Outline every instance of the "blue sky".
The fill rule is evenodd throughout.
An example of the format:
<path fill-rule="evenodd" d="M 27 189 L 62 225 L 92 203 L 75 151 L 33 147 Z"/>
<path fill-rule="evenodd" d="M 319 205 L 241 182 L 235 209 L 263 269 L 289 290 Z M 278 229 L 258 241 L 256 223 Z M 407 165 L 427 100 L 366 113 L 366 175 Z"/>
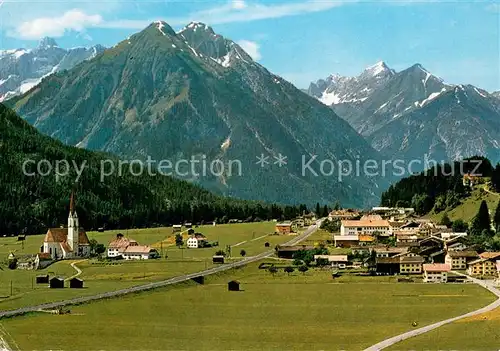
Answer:
<path fill-rule="evenodd" d="M 470 83 L 490 91 L 500 90 L 500 4 L 493 1 L 418 1 L 412 0 L 390 1 L 318 1 L 306 0 L 290 1 L 236 0 L 232 1 L 126 0 L 77 1 L 67 0 L 3 0 L 0 10 L 0 49 L 36 46 L 37 40 L 46 35 L 55 37 L 61 47 L 67 47 L 98 44 L 110 46 L 147 26 L 152 21 L 161 19 L 170 23 L 174 29 L 179 29 L 192 20 L 202 21 L 212 26 L 215 31 L 242 44 L 263 66 L 302 87 L 307 87 L 310 82 L 336 72 L 347 76 L 359 74 L 364 68 L 381 60 L 398 71 L 417 62 L 449 83 Z"/>

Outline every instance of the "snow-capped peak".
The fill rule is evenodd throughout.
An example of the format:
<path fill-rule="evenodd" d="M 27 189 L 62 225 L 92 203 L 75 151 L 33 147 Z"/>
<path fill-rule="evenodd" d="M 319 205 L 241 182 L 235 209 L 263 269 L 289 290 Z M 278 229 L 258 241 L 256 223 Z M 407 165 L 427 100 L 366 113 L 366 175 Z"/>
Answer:
<path fill-rule="evenodd" d="M 192 21 L 186 26 L 177 33 L 178 34 L 180 34 L 188 29 L 194 31 L 192 32 L 196 32 L 197 30 L 210 32 L 211 33 L 213 34 L 214 33 L 212 28 L 206 24 L 201 22 Z"/>
<path fill-rule="evenodd" d="M 159 31 L 165 36 L 166 36 L 166 34 L 163 30 L 163 29 L 165 26 L 165 22 L 161 21 L 157 21 L 155 22 Z"/>
<path fill-rule="evenodd" d="M 379 75 L 381 73 L 388 71 L 390 71 L 390 69 L 386 64 L 385 62 L 381 61 L 380 61 L 375 64 L 366 68 L 364 71 L 364 72 L 372 75 L 373 76 Z"/>

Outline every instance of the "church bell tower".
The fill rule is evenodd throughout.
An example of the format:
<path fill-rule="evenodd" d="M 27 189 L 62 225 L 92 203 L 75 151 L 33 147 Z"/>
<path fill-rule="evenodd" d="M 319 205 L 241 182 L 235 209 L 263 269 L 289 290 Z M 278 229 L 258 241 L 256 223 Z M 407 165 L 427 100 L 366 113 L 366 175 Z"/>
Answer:
<path fill-rule="evenodd" d="M 74 257 L 78 255 L 79 228 L 79 223 L 78 216 L 75 209 L 74 191 L 72 191 L 70 202 L 70 210 L 68 218 L 68 227 L 67 242 L 72 249 Z"/>

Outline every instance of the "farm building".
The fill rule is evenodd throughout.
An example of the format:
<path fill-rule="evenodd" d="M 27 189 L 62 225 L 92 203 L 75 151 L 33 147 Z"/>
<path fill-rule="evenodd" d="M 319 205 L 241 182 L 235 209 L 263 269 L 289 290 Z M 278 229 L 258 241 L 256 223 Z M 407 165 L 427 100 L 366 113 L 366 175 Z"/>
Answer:
<path fill-rule="evenodd" d="M 223 264 L 224 262 L 224 256 L 220 255 L 216 255 L 212 257 L 213 263 L 216 264 Z"/>
<path fill-rule="evenodd" d="M 228 283 L 228 291 L 240 291 L 240 282 L 233 280 Z"/>
<path fill-rule="evenodd" d="M 152 248 L 148 246 L 139 245 L 137 241 L 125 237 L 120 232 L 113 241 L 108 244 L 107 255 L 109 257 L 118 257 L 120 256 L 127 260 L 138 259 L 149 259 L 156 258 L 158 254 L 157 250 Z"/>
<path fill-rule="evenodd" d="M 83 288 L 83 280 L 75 277 L 71 279 L 70 278 L 69 284 L 70 282 L 70 288 Z"/>
<path fill-rule="evenodd" d="M 53 277 L 49 282 L 49 287 L 53 289 L 57 289 L 64 288 L 64 279 L 63 279 L 59 277 Z"/>
<path fill-rule="evenodd" d="M 49 282 L 49 275 L 37 275 L 36 278 L 36 284 L 48 284 Z"/>
<path fill-rule="evenodd" d="M 281 234 L 290 234 L 292 231 L 292 223 L 277 223 L 275 229 L 276 233 Z"/>
<path fill-rule="evenodd" d="M 182 225 L 178 224 L 180 225 L 173 225 L 172 228 L 172 232 L 174 233 L 178 233 L 182 231 Z"/>
<path fill-rule="evenodd" d="M 187 247 L 190 248 L 201 248 L 206 247 L 208 243 L 207 239 L 203 234 L 199 233 L 195 233 L 189 237 L 186 243 Z"/>

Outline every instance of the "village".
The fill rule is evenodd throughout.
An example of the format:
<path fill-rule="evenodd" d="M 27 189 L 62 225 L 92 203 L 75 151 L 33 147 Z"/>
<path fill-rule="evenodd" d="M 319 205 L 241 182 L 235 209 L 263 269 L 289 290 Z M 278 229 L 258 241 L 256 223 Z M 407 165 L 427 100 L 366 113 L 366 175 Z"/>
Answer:
<path fill-rule="evenodd" d="M 402 330 L 418 328 L 423 324 L 468 312 L 473 306 L 482 307 L 493 298 L 487 289 L 500 284 L 500 253 L 471 243 L 469 234 L 432 218 L 417 215 L 413 208 L 375 207 L 365 210 L 336 207 L 327 211 L 308 211 L 288 221 L 281 220 L 252 222 L 228 219 L 226 223 L 180 223 L 160 228 L 86 231 L 77 211 L 77 194 L 71 193 L 68 205 L 67 223 L 57 228 L 48 228 L 45 234 L 0 238 L 0 251 L 6 258 L 1 272 L 0 299 L 1 314 L 8 315 L 33 311 L 43 314 L 31 320 L 61 314 L 77 316 L 79 310 L 99 310 L 99 304 L 90 303 L 81 307 L 72 306 L 73 302 L 100 300 L 103 296 L 116 298 L 106 300 L 105 304 L 121 310 L 133 296 L 127 297 L 130 292 L 144 291 L 144 308 L 148 310 L 147 299 L 167 292 L 177 301 L 183 301 L 188 295 L 196 306 L 210 317 L 215 312 L 207 309 L 215 299 L 228 300 L 240 307 L 242 302 L 234 292 L 240 292 L 256 303 L 268 301 L 277 305 L 284 295 L 296 305 L 305 297 L 315 302 L 317 294 L 331 293 L 341 298 L 335 308 L 350 313 L 361 297 L 360 287 L 370 288 L 375 301 L 359 311 L 377 311 L 378 305 L 391 306 L 405 303 L 400 298 L 410 299 L 413 311 L 409 320 L 403 315 L 392 321 Z M 363 345 L 375 342 L 382 336 L 391 336 L 391 331 L 381 333 L 365 331 L 360 340 Z M 158 289 L 148 292 L 152 286 L 169 286 L 177 282 L 188 282 L 192 284 L 172 290 Z M 340 302 L 349 296 L 356 297 L 345 305 Z M 481 288 L 479 282 L 484 282 L 486 289 Z M 352 345 L 347 338 L 344 345 Z M 422 312 L 432 306 L 432 311 Z M 342 319 L 330 323 L 341 323 Z"/>

